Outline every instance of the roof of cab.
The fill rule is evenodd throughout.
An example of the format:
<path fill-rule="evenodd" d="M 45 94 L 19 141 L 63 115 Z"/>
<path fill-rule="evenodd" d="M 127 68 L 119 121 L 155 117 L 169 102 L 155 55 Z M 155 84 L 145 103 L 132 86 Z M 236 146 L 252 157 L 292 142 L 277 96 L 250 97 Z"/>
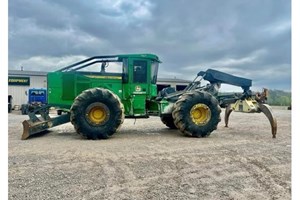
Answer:
<path fill-rule="evenodd" d="M 116 55 L 117 57 L 122 58 L 130 58 L 128 57 L 135 58 L 142 58 L 154 60 L 160 62 L 162 62 L 158 59 L 160 58 L 156 55 L 154 54 L 145 53 L 147 54 L 124 54 Z"/>

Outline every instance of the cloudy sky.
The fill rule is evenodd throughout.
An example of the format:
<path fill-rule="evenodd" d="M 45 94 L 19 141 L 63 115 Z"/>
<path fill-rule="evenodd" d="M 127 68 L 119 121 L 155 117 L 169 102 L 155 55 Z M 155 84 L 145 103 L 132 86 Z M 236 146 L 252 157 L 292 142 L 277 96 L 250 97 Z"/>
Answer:
<path fill-rule="evenodd" d="M 158 55 L 163 62 L 160 66 L 159 77 L 174 77 L 188 80 L 192 80 L 199 71 L 211 68 L 219 70 L 239 76 L 246 77 L 253 80 L 253 90 L 261 90 L 262 87 L 291 91 L 291 2 L 287 0 L 177 0 L 170 1 L 162 0 L 40 0 L 8 0 L 8 19 L 9 27 L 8 34 L 9 50 L 8 69 L 18 69 L 23 66 L 24 70 L 45 71 L 53 71 L 84 58 L 99 55 L 104 55 L 128 53 L 152 53 Z"/>

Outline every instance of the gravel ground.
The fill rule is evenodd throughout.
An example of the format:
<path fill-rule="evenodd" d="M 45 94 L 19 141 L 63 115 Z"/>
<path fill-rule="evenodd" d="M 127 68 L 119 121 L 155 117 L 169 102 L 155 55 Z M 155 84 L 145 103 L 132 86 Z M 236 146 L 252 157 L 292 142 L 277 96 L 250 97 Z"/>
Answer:
<path fill-rule="evenodd" d="M 70 123 L 53 128 L 48 134 L 26 140 L 20 140 L 22 129 L 21 122 L 28 117 L 15 112 L 8 114 L 8 131 L 8 198 L 24 200 L 43 199 L 71 199 L 172 199 L 265 199 L 278 199 L 282 200 L 291 199 L 291 112 L 283 108 L 273 108 L 278 122 L 278 130 L 277 139 L 272 139 L 270 126 L 266 117 L 262 114 L 231 113 L 228 129 L 224 127 L 224 109 L 222 113 L 222 120 L 219 124 L 218 129 L 206 138 L 192 138 L 182 136 L 179 131 L 169 129 L 163 125 L 158 117 L 152 117 L 148 119 L 126 119 L 119 132 L 109 139 L 95 141 L 82 139 L 74 130 Z"/>

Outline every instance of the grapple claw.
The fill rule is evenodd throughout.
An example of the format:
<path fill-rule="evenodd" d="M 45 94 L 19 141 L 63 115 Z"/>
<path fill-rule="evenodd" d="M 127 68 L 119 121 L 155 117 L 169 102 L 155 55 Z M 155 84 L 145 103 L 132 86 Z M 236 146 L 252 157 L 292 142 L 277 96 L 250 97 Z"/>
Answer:
<path fill-rule="evenodd" d="M 260 111 L 264 113 L 268 119 L 271 125 L 272 134 L 273 138 L 276 138 L 277 130 L 277 121 L 272 111 L 272 109 L 268 104 L 264 104 L 260 103 L 258 104 Z"/>
<path fill-rule="evenodd" d="M 229 117 L 232 112 L 232 111 L 239 112 L 251 113 L 256 112 L 254 113 L 259 113 L 261 112 L 265 114 L 265 115 L 268 119 L 271 125 L 271 129 L 273 138 L 276 138 L 277 130 L 277 121 L 272 111 L 272 109 L 269 105 L 262 102 L 258 102 L 255 100 L 242 100 L 244 101 L 238 100 L 235 104 L 227 105 L 226 109 L 225 110 L 225 127 L 228 127 L 229 119 Z"/>
<path fill-rule="evenodd" d="M 231 113 L 233 110 L 231 106 L 232 105 L 228 105 L 226 108 L 225 113 L 225 127 L 229 127 L 228 126 L 229 117 Z"/>

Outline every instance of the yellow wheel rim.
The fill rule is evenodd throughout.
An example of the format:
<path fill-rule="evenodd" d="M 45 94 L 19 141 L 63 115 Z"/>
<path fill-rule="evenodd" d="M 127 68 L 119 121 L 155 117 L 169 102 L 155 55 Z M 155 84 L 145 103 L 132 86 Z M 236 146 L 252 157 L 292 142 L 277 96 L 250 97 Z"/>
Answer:
<path fill-rule="evenodd" d="M 203 104 L 200 103 L 193 106 L 190 112 L 190 116 L 193 122 L 198 125 L 204 125 L 209 122 L 209 121 L 211 118 L 211 112 L 209 107 L 204 104 Z"/>
<path fill-rule="evenodd" d="M 93 103 L 95 104 L 91 104 L 87 109 L 86 115 L 87 119 L 91 124 L 98 125 L 103 124 L 108 120 L 109 116 L 109 111 L 106 105 L 105 105 L 101 103 Z"/>

